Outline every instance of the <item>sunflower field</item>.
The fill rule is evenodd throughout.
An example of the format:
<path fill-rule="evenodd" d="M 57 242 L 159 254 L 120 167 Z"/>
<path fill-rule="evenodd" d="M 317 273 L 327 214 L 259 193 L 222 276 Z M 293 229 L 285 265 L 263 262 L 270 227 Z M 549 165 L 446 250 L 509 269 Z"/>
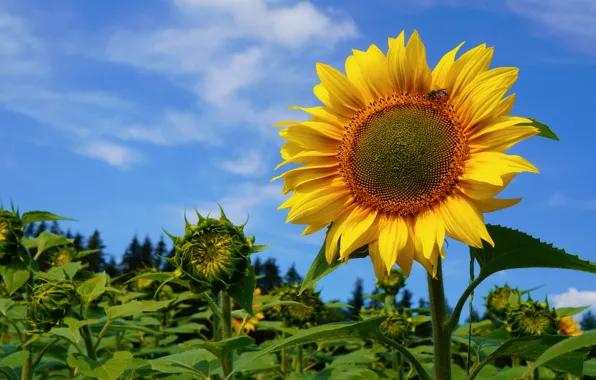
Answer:
<path fill-rule="evenodd" d="M 574 317 L 587 307 L 553 308 L 548 302 L 531 298 L 531 290 L 497 286 L 487 294 L 474 294 L 478 285 L 496 272 L 525 268 L 552 268 L 596 273 L 596 264 L 580 258 L 524 232 L 484 222 L 483 214 L 514 206 L 522 199 L 495 198 L 520 172 L 539 173 L 539 169 L 522 157 L 505 153 L 512 146 L 533 136 L 559 140 L 549 127 L 532 118 L 510 115 L 516 95 L 505 96 L 518 77 L 516 67 L 489 68 L 494 50 L 481 44 L 455 58 L 462 44 L 445 54 L 432 71 L 426 61 L 426 51 L 417 31 L 406 41 L 404 32 L 389 40 L 387 53 L 373 44 L 365 51 L 354 50 L 345 62 L 345 74 L 330 66 L 317 63 L 316 70 L 321 82 L 313 90 L 322 106 L 307 108 L 291 106 L 310 115 L 309 121 L 279 121 L 280 135 L 285 141 L 277 169 L 288 164 L 298 165 L 274 178 L 283 180 L 283 194 L 291 194 L 279 209 L 288 209 L 287 222 L 305 225 L 304 235 L 326 230 L 322 246 L 304 279 L 263 289 L 256 285 L 262 276 L 255 271 L 254 258 L 270 246 L 244 233 L 245 225 L 234 225 L 221 207 L 219 217 L 197 214 L 198 221 L 179 231 L 165 231 L 174 246 L 172 254 L 158 258 L 168 264 L 117 276 L 91 271 L 85 259 L 97 252 L 75 249 L 74 240 L 62 234 L 46 231 L 31 236 L 25 232 L 32 223 L 73 220 L 47 211 L 19 211 L 14 205 L 0 210 L 0 321 L 1 325 L 0 376 L 10 380 L 55 379 L 417 379 L 534 379 L 570 380 L 596 377 L 596 330 L 582 331 Z M 372 260 L 376 289 L 366 307 L 323 301 L 315 287 L 320 279 L 360 260 Z M 446 305 L 442 262 L 450 260 L 447 238 L 469 245 L 469 284 L 452 309 Z M 426 269 L 429 304 L 418 308 L 395 301 L 404 290 L 414 262 Z M 483 318 L 474 319 L 470 305 L 468 322 L 460 320 L 466 304 L 475 297 L 483 298 L 487 311 Z"/>

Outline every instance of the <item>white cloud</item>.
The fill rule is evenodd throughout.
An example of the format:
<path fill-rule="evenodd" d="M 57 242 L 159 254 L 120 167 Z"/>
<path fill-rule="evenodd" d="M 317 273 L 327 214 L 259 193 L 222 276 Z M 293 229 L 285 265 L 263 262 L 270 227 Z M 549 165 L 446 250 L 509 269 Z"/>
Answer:
<path fill-rule="evenodd" d="M 548 200 L 547 205 L 551 207 L 563 207 L 576 209 L 583 210 L 596 210 L 596 199 L 579 200 L 571 199 L 560 193 L 556 193 Z"/>
<path fill-rule="evenodd" d="M 243 175 L 249 175 L 257 173 L 261 169 L 263 165 L 262 156 L 257 150 L 253 150 L 247 152 L 241 157 L 235 160 L 225 160 L 220 162 L 218 166 L 227 171 L 231 173 Z"/>
<path fill-rule="evenodd" d="M 565 37 L 569 43 L 583 50 L 588 53 L 594 54 L 594 46 L 596 46 L 596 2 L 592 0 L 507 0 L 507 6 L 514 12 L 524 17 L 529 18 L 542 25 L 539 30 L 541 34 L 547 34 Z"/>
<path fill-rule="evenodd" d="M 142 159 L 141 155 L 135 151 L 127 147 L 109 142 L 95 142 L 86 146 L 78 148 L 77 152 L 82 155 L 100 159 L 106 162 L 110 165 L 124 169 L 128 168 L 131 164 L 140 162 Z"/>
<path fill-rule="evenodd" d="M 549 295 L 549 300 L 553 302 L 555 308 L 568 307 L 575 307 L 590 306 L 596 312 L 596 291 L 579 291 L 574 288 L 569 288 L 567 292 L 553 295 Z"/>

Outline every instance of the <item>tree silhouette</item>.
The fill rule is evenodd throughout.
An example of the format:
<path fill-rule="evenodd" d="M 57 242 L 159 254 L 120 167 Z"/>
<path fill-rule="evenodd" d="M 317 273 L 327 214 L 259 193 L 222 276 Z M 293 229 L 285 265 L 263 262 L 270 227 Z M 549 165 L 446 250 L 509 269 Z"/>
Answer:
<path fill-rule="evenodd" d="M 165 263 L 163 259 L 159 257 L 168 257 L 168 251 L 167 246 L 164 240 L 163 235 L 161 235 L 160 238 L 159 242 L 156 244 L 154 252 L 154 257 L 155 263 L 157 268 L 163 268 Z"/>
<path fill-rule="evenodd" d="M 105 264 L 103 248 L 104 249 L 106 248 L 101 239 L 99 231 L 96 229 L 88 240 L 87 243 L 86 250 L 100 250 L 97 252 L 83 257 L 81 261 L 89 265 L 88 269 L 92 271 L 97 273 L 102 271 Z"/>
<path fill-rule="evenodd" d="M 596 329 L 596 317 L 592 311 L 590 310 L 589 310 L 584 313 L 582 318 L 580 322 L 581 328 L 583 330 L 591 330 Z"/>
<path fill-rule="evenodd" d="M 356 320 L 359 318 L 360 311 L 364 304 L 363 283 L 363 279 L 357 278 L 355 283 L 353 293 L 352 291 L 352 296 L 348 302 L 352 307 L 350 310 L 351 319 Z"/>
<path fill-rule="evenodd" d="M 59 235 L 62 235 L 63 233 L 57 221 L 52 221 L 52 222 L 50 225 L 49 232 Z"/>
<path fill-rule="evenodd" d="M 34 234 L 34 236 L 39 236 L 41 233 L 46 231 L 47 229 L 47 225 L 45 221 L 42 221 L 42 222 L 38 224 Z"/>
<path fill-rule="evenodd" d="M 133 274 L 137 269 L 141 268 L 139 260 L 139 256 L 140 244 L 138 240 L 137 235 L 135 235 L 132 240 L 125 252 L 122 258 L 121 265 L 120 265 L 122 273 Z"/>
<path fill-rule="evenodd" d="M 257 280 L 257 287 L 261 289 L 262 293 L 265 294 L 274 288 L 281 286 L 282 280 L 281 276 L 279 274 L 279 268 L 274 258 L 269 258 L 262 264 L 262 273 L 263 277 Z"/>
<path fill-rule="evenodd" d="M 472 308 L 472 311 L 470 315 L 465 321 L 465 323 L 468 323 L 473 322 L 471 323 L 482 321 L 478 312 L 475 308 Z"/>
<path fill-rule="evenodd" d="M 151 240 L 150 240 L 149 236 L 146 236 L 142 244 L 139 248 L 138 252 L 139 268 L 143 269 L 144 268 L 151 268 L 155 267 L 155 260 L 153 256 L 154 252 Z"/>
<path fill-rule="evenodd" d="M 399 310 L 408 309 L 412 308 L 412 302 L 413 294 L 408 289 L 404 289 L 400 300 L 397 305 Z"/>
<path fill-rule="evenodd" d="M 286 273 L 284 277 L 284 279 L 285 283 L 295 285 L 299 284 L 302 282 L 303 278 L 300 276 L 295 267 L 295 264 L 293 263 Z"/>

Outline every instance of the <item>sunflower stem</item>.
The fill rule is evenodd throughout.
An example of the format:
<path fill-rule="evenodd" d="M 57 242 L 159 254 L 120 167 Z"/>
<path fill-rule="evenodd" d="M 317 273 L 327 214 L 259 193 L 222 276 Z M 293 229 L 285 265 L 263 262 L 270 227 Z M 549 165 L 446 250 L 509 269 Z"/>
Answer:
<path fill-rule="evenodd" d="M 222 339 L 228 339 L 232 337 L 232 335 L 231 300 L 230 295 L 226 291 L 222 291 L 222 302 L 221 306 L 222 316 Z M 233 364 L 232 352 L 227 352 L 222 358 L 222 365 L 224 373 L 224 377 L 227 379 L 231 372 L 232 372 Z"/>
<path fill-rule="evenodd" d="M 395 349 L 392 349 L 392 364 L 393 368 L 397 373 L 397 379 L 400 380 L 404 380 L 403 363 L 403 359 L 402 354 Z"/>
<path fill-rule="evenodd" d="M 427 274 L 433 331 L 434 355 L 434 376 L 435 380 L 451 380 L 451 331 L 447 319 L 447 311 L 444 291 L 441 258 L 437 263 L 437 272 L 435 280 L 430 274 Z"/>
<path fill-rule="evenodd" d="M 296 364 L 296 372 L 301 373 L 303 372 L 303 349 L 302 345 L 299 345 L 297 349 Z"/>

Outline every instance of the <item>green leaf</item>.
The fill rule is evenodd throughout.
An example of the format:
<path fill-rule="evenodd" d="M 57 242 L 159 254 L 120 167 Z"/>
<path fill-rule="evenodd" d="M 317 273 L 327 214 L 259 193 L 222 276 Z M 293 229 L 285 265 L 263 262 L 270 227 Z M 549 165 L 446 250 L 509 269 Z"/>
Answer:
<path fill-rule="evenodd" d="M 587 309 L 590 308 L 590 305 L 586 306 L 578 307 L 570 307 L 560 308 L 556 309 L 556 313 L 558 317 L 562 317 L 571 316 L 578 314 Z"/>
<path fill-rule="evenodd" d="M 74 239 L 69 239 L 62 235 L 58 235 L 48 231 L 44 231 L 38 236 L 34 238 L 27 238 L 23 239 L 25 243 L 28 248 L 37 248 L 37 255 L 50 248 L 60 246 L 71 244 L 74 242 Z"/>
<path fill-rule="evenodd" d="M 50 268 L 47 273 L 40 272 L 39 276 L 44 278 L 57 280 L 72 279 L 76 274 L 82 267 L 82 262 L 72 262 L 70 263 L 64 264 L 56 267 Z"/>
<path fill-rule="evenodd" d="M 483 240 L 483 248 L 469 248 L 480 265 L 480 272 L 479 277 L 485 278 L 494 273 L 508 269 L 525 268 L 547 268 L 570 269 L 592 273 L 596 273 L 596 264 L 579 258 L 553 246 L 520 231 L 497 225 L 487 225 L 487 229 L 495 243 L 495 248 Z"/>
<path fill-rule="evenodd" d="M 533 121 L 530 123 L 521 123 L 516 125 L 525 126 L 532 126 L 538 129 L 539 131 L 538 137 L 539 136 L 559 141 L 559 139 L 557 135 L 546 125 L 532 118 L 527 118 Z"/>
<path fill-rule="evenodd" d="M 218 359 L 208 351 L 201 349 L 191 350 L 163 357 L 150 361 L 152 369 L 164 373 L 185 373 L 199 376 L 200 378 L 207 379 L 210 373 L 210 362 Z"/>
<path fill-rule="evenodd" d="M 188 344 L 182 344 L 181 347 L 187 347 L 193 349 L 205 349 L 207 350 L 220 359 L 228 353 L 236 350 L 253 344 L 254 340 L 247 336 L 239 336 L 235 337 L 229 338 L 219 341 L 215 342 L 209 342 L 207 341 L 202 343 Z"/>
<path fill-rule="evenodd" d="M 332 323 L 314 327 L 305 330 L 301 330 L 294 335 L 285 339 L 275 341 L 269 346 L 261 351 L 257 357 L 266 355 L 273 352 L 286 348 L 294 347 L 315 342 L 352 337 L 358 337 L 364 339 L 369 338 L 373 338 L 381 334 L 379 330 L 380 325 L 386 317 L 375 317 L 364 321 L 347 323 Z"/>
<path fill-rule="evenodd" d="M 534 368 L 540 367 L 540 366 L 553 361 L 553 359 L 559 358 L 563 355 L 568 355 L 577 353 L 579 349 L 585 355 L 591 346 L 596 346 L 596 330 L 588 331 L 581 335 L 573 337 L 569 337 L 555 344 L 542 353 L 531 366 Z"/>
<path fill-rule="evenodd" d="M 489 329 L 493 327 L 494 327 L 494 323 L 490 320 L 483 320 L 481 321 L 472 323 L 472 331 L 482 329 Z M 453 333 L 454 336 L 462 336 L 467 337 L 469 333 L 470 324 L 468 323 L 466 324 L 460 325 Z"/>
<path fill-rule="evenodd" d="M 175 327 L 171 327 L 164 330 L 165 333 L 178 334 L 196 334 L 201 331 L 206 330 L 208 330 L 205 325 L 196 323 L 185 323 L 183 324 Z"/>
<path fill-rule="evenodd" d="M 76 353 L 69 355 L 67 361 L 70 366 L 79 369 L 84 375 L 102 380 L 116 380 L 127 370 L 129 363 L 133 360 L 133 356 L 130 352 L 124 351 L 119 351 L 113 353 L 109 359 L 100 361 L 93 360 L 84 355 Z"/>
<path fill-rule="evenodd" d="M 167 306 L 172 300 L 162 301 L 142 301 L 134 300 L 126 304 L 109 307 L 105 308 L 105 312 L 109 319 L 121 318 L 126 317 L 137 315 L 144 312 L 153 312 Z"/>
<path fill-rule="evenodd" d="M 234 365 L 238 373 L 239 372 L 248 372 L 261 371 L 276 368 L 280 365 L 277 362 L 276 356 L 271 354 L 272 355 L 259 356 L 261 352 L 255 351 L 257 352 L 245 352 L 239 355 L 237 360 L 234 361 Z"/>
<path fill-rule="evenodd" d="M 10 354 L 0 359 L 0 367 L 6 367 L 13 368 L 23 366 L 23 363 L 27 360 L 29 356 L 29 352 L 25 351 L 17 351 Z"/>
<path fill-rule="evenodd" d="M 31 212 L 26 212 L 21 216 L 21 220 L 24 225 L 36 222 L 60 220 L 75 221 L 77 220 L 70 218 L 56 215 L 52 213 L 44 211 L 29 211 Z"/>
<path fill-rule="evenodd" d="M 236 284 L 228 290 L 229 295 L 245 310 L 250 314 L 254 316 L 253 305 L 253 296 L 255 288 L 255 275 L 254 268 L 251 264 L 247 270 L 248 273 L 244 276 L 242 281 Z"/>
<path fill-rule="evenodd" d="M 6 316 L 9 310 L 15 303 L 13 300 L 7 298 L 3 298 L 1 299 L 0 300 L 0 313 L 5 316 Z"/>
<path fill-rule="evenodd" d="M 28 256 L 25 261 L 21 261 L 16 258 L 13 258 L 12 262 L 4 266 L 0 266 L 0 274 L 9 291 L 9 296 L 13 294 L 18 290 L 26 283 L 30 276 L 30 270 L 27 264 Z"/>
<path fill-rule="evenodd" d="M 100 297 L 106 290 L 107 279 L 107 275 L 103 272 L 98 274 L 94 277 L 85 281 L 77 287 L 77 293 L 80 295 L 83 302 L 89 304 L 94 300 Z"/>
<path fill-rule="evenodd" d="M 300 331 L 299 329 L 292 327 L 288 327 L 284 326 L 283 322 L 279 321 L 273 321 L 261 320 L 256 326 L 256 330 L 274 330 L 286 333 L 286 334 L 293 335 Z"/>
<path fill-rule="evenodd" d="M 377 359 L 375 353 L 368 349 L 360 349 L 341 356 L 337 356 L 329 367 L 332 368 L 336 368 L 341 365 L 346 365 L 369 364 L 375 362 Z"/>
<path fill-rule="evenodd" d="M 511 356 L 521 358 L 528 361 L 535 361 L 546 351 L 551 347 L 569 338 L 562 336 L 540 336 L 536 337 L 525 337 L 512 340 L 506 342 L 486 358 L 482 363 L 484 365 L 497 358 Z M 546 366 L 559 371 L 567 372 L 580 377 L 582 376 L 583 362 L 588 349 L 571 352 L 568 352 L 548 361 Z"/>
<path fill-rule="evenodd" d="M 62 337 L 73 343 L 77 344 L 81 342 L 82 338 L 78 329 L 73 330 L 73 329 L 66 327 L 54 327 L 47 333 L 51 335 Z"/>
<path fill-rule="evenodd" d="M 329 302 L 325 304 L 326 309 L 327 308 L 353 308 L 353 306 L 345 303 L 339 302 Z"/>

